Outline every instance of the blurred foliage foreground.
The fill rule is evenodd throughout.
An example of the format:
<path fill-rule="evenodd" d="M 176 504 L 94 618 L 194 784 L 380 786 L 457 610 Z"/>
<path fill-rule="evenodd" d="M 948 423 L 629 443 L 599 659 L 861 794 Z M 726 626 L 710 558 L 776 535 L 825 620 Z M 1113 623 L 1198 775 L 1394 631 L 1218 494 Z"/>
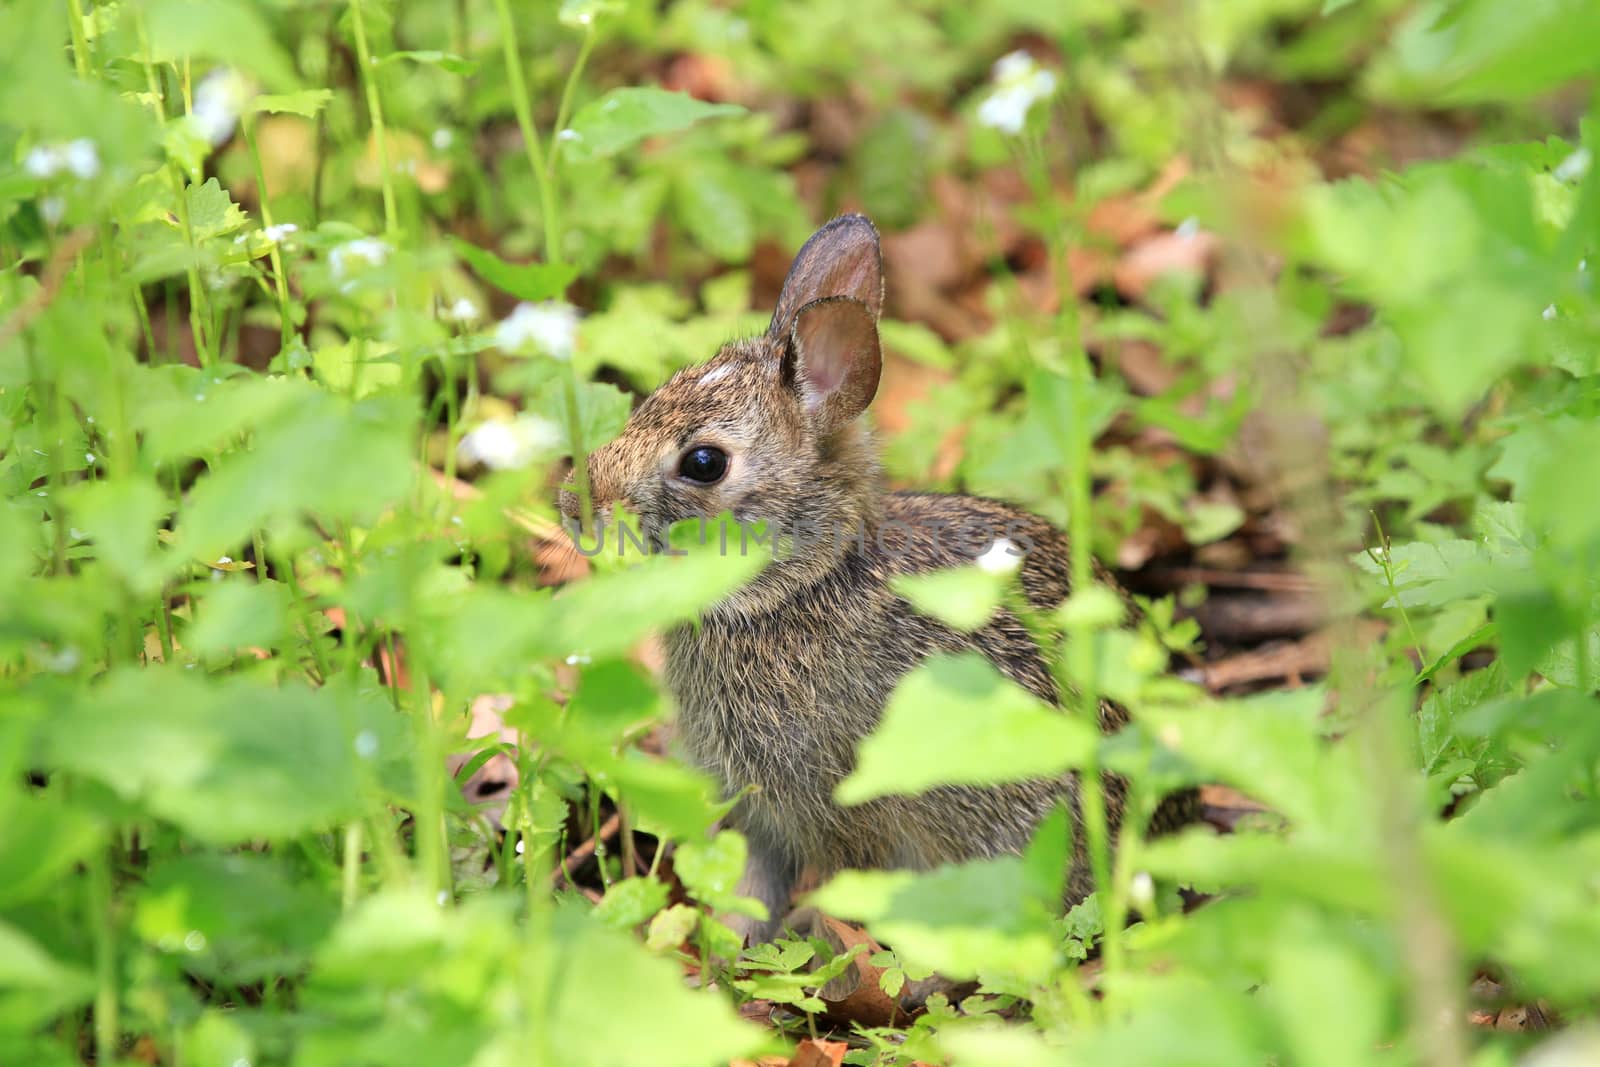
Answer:
<path fill-rule="evenodd" d="M 1600 306 L 1593 282 L 1600 204 L 1592 73 L 1600 69 L 1600 7 L 1587 0 L 1221 0 L 680 2 L 8 0 L 0 15 L 0 1063 L 650 1065 L 790 1062 L 870 1064 L 1593 1064 L 1600 977 Z M 851 797 L 1112 766 L 1132 778 L 1136 806 L 1181 782 L 1225 786 L 1262 809 L 1232 829 L 1096 846 L 1103 890 L 1064 918 L 1052 911 L 1066 839 L 1054 823 L 1027 856 L 923 874 L 850 872 L 812 899 L 874 933 L 873 978 L 891 993 L 930 969 L 979 986 L 894 1027 L 832 1017 L 817 988 L 853 961 L 806 940 L 735 956 L 707 909 L 731 909 L 744 843 L 720 833 L 709 785 L 672 758 L 646 635 L 692 616 L 760 566 L 754 556 L 609 560 L 583 582 L 548 548 L 553 478 L 620 429 L 633 395 L 762 321 L 790 254 L 818 220 L 865 208 L 883 228 L 890 269 L 890 371 L 877 411 L 896 483 L 998 494 L 1046 513 L 1135 580 L 1149 561 L 1307 581 L 1319 600 L 1320 658 L 1276 685 L 1227 685 L 1199 668 L 1231 650 L 1195 629 L 1205 576 L 1128 621 L 1112 598 L 1083 588 L 1047 626 L 1068 688 L 1121 701 L 1134 725 L 1099 745 L 967 663 L 909 677 L 851 783 Z M 1005 596 L 1004 578 L 977 571 L 909 591 L 922 609 L 972 623 Z M 509 765 L 493 810 L 467 803 L 458 785 Z M 1479 1025 L 1531 1005 L 1549 1030 Z M 1177 886 L 1212 896 L 1184 914 Z"/>

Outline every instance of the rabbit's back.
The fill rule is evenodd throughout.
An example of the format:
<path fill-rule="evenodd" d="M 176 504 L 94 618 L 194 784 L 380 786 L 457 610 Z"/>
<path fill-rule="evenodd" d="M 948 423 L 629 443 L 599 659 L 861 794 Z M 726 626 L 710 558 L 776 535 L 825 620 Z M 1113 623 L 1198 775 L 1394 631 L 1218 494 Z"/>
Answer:
<path fill-rule="evenodd" d="M 918 796 L 885 798 L 847 809 L 833 803 L 833 790 L 854 766 L 856 745 L 876 726 L 890 693 L 905 674 L 933 653 L 978 649 L 1008 677 L 1045 700 L 1056 701 L 1056 686 L 1036 644 L 1020 621 L 1004 610 L 974 634 L 963 634 L 916 612 L 890 589 L 891 578 L 969 563 L 1001 541 L 1024 551 L 1019 578 L 1027 598 L 1040 608 L 1059 602 L 1068 590 L 1064 539 L 1048 522 L 1010 505 L 975 497 L 907 493 L 887 495 L 878 527 L 851 543 L 826 575 L 773 610 L 752 614 L 711 614 L 698 625 L 673 631 L 667 638 L 669 682 L 679 701 L 679 732 L 690 755 L 732 793 L 752 784 L 759 788 L 737 808 L 734 823 L 748 835 L 788 855 L 794 867 L 929 867 L 938 863 L 1017 851 L 1071 783 L 1070 778 L 987 788 L 943 787 Z"/>

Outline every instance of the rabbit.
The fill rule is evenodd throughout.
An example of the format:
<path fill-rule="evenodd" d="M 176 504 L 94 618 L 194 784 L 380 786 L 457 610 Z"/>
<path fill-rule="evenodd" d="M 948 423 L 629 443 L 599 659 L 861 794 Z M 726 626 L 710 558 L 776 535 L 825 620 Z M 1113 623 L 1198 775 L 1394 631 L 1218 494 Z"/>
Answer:
<path fill-rule="evenodd" d="M 748 861 L 738 892 L 765 904 L 767 919 L 727 918 L 749 944 L 775 935 L 803 867 L 824 876 L 843 868 L 918 868 L 1018 852 L 1064 795 L 1079 821 L 1076 777 L 985 787 L 939 787 L 920 795 L 886 797 L 848 808 L 833 802 L 834 789 L 853 768 L 857 744 L 873 730 L 897 681 L 932 654 L 977 650 L 1017 684 L 1046 701 L 1059 703 L 1056 683 L 1035 640 L 1017 617 L 1004 609 L 975 633 L 963 633 L 918 613 L 889 587 L 892 577 L 968 563 L 985 551 L 1021 552 L 1020 589 L 1036 607 L 1056 606 L 1070 591 L 1065 539 L 1049 522 L 1009 504 L 970 496 L 886 491 L 871 432 L 861 417 L 877 391 L 882 364 L 878 325 L 885 292 L 878 233 L 866 216 L 851 214 L 832 219 L 804 244 L 790 269 L 766 334 L 726 344 L 710 361 L 679 372 L 637 406 L 621 435 L 588 456 L 589 481 L 598 508 L 623 502 L 653 536 L 680 519 L 731 512 L 741 523 L 766 520 L 781 530 L 821 525 L 841 534 L 779 556 L 743 588 L 664 637 L 667 684 L 678 706 L 677 729 L 687 753 L 731 795 L 753 785 L 728 816 L 748 841 Z M 1093 887 L 1080 831 L 1065 896 L 1079 902 Z M 1121 821 L 1125 783 L 1107 775 L 1107 806 L 1114 826 Z M 569 487 L 559 498 L 565 519 L 576 520 L 579 502 Z M 1119 726 L 1120 712 L 1106 705 L 1101 726 Z"/>

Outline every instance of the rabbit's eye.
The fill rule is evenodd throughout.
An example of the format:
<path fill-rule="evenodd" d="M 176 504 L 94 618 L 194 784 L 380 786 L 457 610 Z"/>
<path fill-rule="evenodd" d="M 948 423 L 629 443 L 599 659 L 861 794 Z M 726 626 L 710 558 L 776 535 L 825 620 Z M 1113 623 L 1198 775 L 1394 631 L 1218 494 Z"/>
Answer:
<path fill-rule="evenodd" d="M 708 446 L 698 446 L 687 451 L 680 460 L 679 469 L 680 476 L 697 483 L 709 485 L 719 482 L 726 472 L 728 464 L 727 454 L 719 448 Z"/>

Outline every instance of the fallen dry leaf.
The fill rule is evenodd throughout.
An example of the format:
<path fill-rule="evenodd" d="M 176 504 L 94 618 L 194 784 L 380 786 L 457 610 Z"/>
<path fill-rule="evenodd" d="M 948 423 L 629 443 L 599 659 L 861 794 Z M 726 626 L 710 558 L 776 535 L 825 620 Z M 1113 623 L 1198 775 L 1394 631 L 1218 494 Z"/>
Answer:
<path fill-rule="evenodd" d="M 806 1039 L 801 1041 L 787 1067 L 841 1067 L 844 1056 L 848 1050 L 848 1045 L 843 1042 L 822 1040 Z"/>

